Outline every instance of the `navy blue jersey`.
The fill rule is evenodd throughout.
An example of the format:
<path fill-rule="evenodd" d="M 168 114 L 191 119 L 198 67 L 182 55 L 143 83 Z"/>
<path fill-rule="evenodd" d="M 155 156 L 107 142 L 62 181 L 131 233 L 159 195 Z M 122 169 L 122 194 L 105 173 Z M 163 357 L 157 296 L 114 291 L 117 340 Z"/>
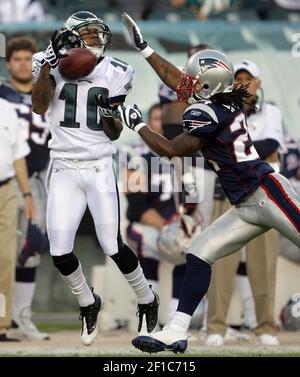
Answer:
<path fill-rule="evenodd" d="M 164 160 L 153 154 L 144 143 L 136 143 L 129 149 L 127 170 L 132 170 L 141 169 L 142 173 L 145 177 L 147 179 L 144 192 L 132 193 L 127 194 L 128 202 L 127 215 L 128 221 L 140 221 L 141 214 L 151 208 L 157 210 L 161 216 L 167 219 L 173 215 L 175 211 L 175 204 L 173 196 L 173 191 L 172 178 L 170 172 L 168 161 Z"/>
<path fill-rule="evenodd" d="M 0 97 L 12 103 L 15 107 L 19 118 L 21 127 L 27 140 L 31 150 L 30 154 L 26 157 L 29 175 L 30 176 L 35 172 L 39 172 L 46 168 L 49 158 L 49 150 L 47 145 L 49 138 L 49 123 L 46 115 L 32 112 L 32 106 L 31 93 L 24 93 L 18 92 L 8 83 L 2 82 L 0 86 Z"/>
<path fill-rule="evenodd" d="M 240 203 L 250 193 L 256 190 L 262 181 L 263 177 L 273 171 L 272 167 L 267 163 L 260 160 L 248 132 L 244 113 L 239 109 L 209 101 L 203 101 L 191 106 L 185 111 L 183 119 L 183 128 L 191 135 L 200 138 L 205 144 L 201 151 L 203 155 L 208 161 L 213 170 L 217 173 L 218 177 L 226 195 L 232 204 Z"/>
<path fill-rule="evenodd" d="M 284 140 L 285 152 L 282 157 L 281 162 L 282 172 L 281 172 L 285 177 L 289 179 L 292 178 L 297 178 L 298 180 L 297 174 L 298 170 L 300 167 L 300 147 L 298 143 L 292 138 L 287 136 Z"/>

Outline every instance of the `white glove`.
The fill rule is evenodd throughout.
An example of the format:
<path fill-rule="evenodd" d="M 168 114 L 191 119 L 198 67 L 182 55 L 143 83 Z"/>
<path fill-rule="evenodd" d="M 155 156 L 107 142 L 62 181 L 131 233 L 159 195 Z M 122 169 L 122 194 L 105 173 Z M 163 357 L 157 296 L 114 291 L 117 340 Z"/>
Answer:
<path fill-rule="evenodd" d="M 137 132 L 143 127 L 147 126 L 145 122 L 143 121 L 141 112 L 138 108 L 137 105 L 131 106 L 126 106 L 119 105 L 118 108 L 119 116 L 123 125 Z"/>
<path fill-rule="evenodd" d="M 130 37 L 132 46 L 142 53 L 142 55 L 146 58 L 147 58 L 155 51 L 149 47 L 147 42 L 144 40 L 141 32 L 140 29 L 133 19 L 132 19 L 126 12 L 122 14 L 122 21 L 128 32 Z"/>

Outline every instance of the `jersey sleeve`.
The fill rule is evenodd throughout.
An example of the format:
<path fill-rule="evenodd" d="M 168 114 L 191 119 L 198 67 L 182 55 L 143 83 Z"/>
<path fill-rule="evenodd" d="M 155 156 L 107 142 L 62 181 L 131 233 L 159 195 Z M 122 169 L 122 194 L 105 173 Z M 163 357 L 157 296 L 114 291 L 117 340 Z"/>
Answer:
<path fill-rule="evenodd" d="M 132 84 L 134 73 L 133 67 L 115 58 L 111 58 L 110 63 L 111 84 L 109 96 L 111 103 L 115 103 L 124 102 L 126 97 L 132 89 Z"/>
<path fill-rule="evenodd" d="M 211 140 L 218 128 L 218 121 L 217 117 L 215 113 L 208 105 L 202 104 L 197 104 L 189 107 L 185 112 L 183 116 L 183 129 L 191 135 L 199 138 L 208 144 Z"/>

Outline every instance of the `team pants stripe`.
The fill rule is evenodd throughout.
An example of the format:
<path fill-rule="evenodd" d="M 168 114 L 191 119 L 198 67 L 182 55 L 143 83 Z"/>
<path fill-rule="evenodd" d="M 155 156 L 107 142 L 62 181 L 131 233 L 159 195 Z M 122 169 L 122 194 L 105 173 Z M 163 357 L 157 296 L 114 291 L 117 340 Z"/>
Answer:
<path fill-rule="evenodd" d="M 272 175 L 268 175 L 268 176 L 260 187 L 263 188 L 267 195 L 286 216 L 293 225 L 294 225 L 298 232 L 300 232 L 300 210 L 297 206 L 291 199 L 286 192 L 279 181 Z"/>

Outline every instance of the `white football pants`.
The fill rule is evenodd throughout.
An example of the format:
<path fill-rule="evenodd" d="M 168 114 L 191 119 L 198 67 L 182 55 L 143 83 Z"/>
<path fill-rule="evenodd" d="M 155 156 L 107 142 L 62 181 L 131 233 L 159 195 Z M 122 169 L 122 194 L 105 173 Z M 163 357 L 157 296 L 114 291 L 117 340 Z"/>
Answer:
<path fill-rule="evenodd" d="M 58 159 L 53 160 L 48 179 L 47 228 L 50 245 L 50 252 L 52 256 L 60 256 L 72 252 L 76 233 L 87 206 L 88 205 L 93 219 L 98 240 L 104 252 L 108 255 L 112 255 L 118 253 L 119 217 L 119 201 L 116 180 L 113 167 L 113 158 L 111 156 L 98 160 L 89 160 L 91 161 Z"/>

